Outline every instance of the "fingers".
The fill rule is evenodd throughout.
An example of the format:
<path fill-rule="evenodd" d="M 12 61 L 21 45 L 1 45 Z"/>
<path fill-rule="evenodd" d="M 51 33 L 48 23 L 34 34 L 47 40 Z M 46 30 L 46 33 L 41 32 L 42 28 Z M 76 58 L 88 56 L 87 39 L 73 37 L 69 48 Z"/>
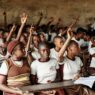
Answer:
<path fill-rule="evenodd" d="M 76 75 L 74 78 L 74 80 L 76 80 L 80 78 L 80 75 Z"/>
<path fill-rule="evenodd" d="M 34 31 L 34 26 L 33 28 L 32 24 L 29 31 L 30 33 Z"/>
<path fill-rule="evenodd" d="M 50 83 L 53 81 L 49 80 L 46 82 Z"/>
<path fill-rule="evenodd" d="M 70 27 L 67 31 L 67 36 L 70 40 L 73 36 L 73 33 L 71 28 Z"/>
<path fill-rule="evenodd" d="M 24 93 L 23 91 L 23 95 L 29 95 L 29 91 L 25 91 Z"/>
<path fill-rule="evenodd" d="M 14 23 L 12 28 L 13 32 L 16 28 L 16 25 Z"/>
<path fill-rule="evenodd" d="M 53 22 L 54 20 L 53 16 L 52 18 L 51 16 L 49 19 L 50 22 Z"/>
<path fill-rule="evenodd" d="M 26 13 L 22 13 L 21 17 L 20 15 L 21 21 L 22 24 L 26 22 L 28 15 Z"/>
<path fill-rule="evenodd" d="M 35 94 L 31 92 L 31 93 L 28 91 L 24 91 L 23 90 L 22 95 L 33 95 Z"/>

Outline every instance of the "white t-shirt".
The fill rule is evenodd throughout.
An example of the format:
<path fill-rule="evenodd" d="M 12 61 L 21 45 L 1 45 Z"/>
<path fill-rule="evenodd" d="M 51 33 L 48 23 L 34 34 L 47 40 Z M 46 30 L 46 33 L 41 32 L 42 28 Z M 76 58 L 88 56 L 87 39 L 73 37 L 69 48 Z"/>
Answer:
<path fill-rule="evenodd" d="M 80 47 L 84 46 L 85 42 L 83 39 L 77 40 L 73 37 L 72 40 L 73 40 L 78 43 L 78 44 Z"/>
<path fill-rule="evenodd" d="M 95 47 L 91 47 L 92 43 L 90 40 L 88 50 L 90 55 L 91 55 L 95 54 Z M 95 69 L 95 57 L 92 57 L 90 65 L 90 67 L 94 67 Z"/>
<path fill-rule="evenodd" d="M 0 46 L 4 45 L 4 42 L 2 38 L 0 38 Z"/>
<path fill-rule="evenodd" d="M 91 55 L 95 54 L 95 47 L 91 47 L 89 50 L 90 55 Z"/>
<path fill-rule="evenodd" d="M 95 57 L 92 57 L 91 61 L 90 66 L 91 67 L 95 68 Z"/>
<path fill-rule="evenodd" d="M 5 56 L 1 54 L 0 55 L 0 61 L 2 61 L 6 59 L 10 56 L 10 54 L 7 50 L 7 54 Z"/>
<path fill-rule="evenodd" d="M 59 66 L 56 59 L 51 58 L 49 61 L 45 62 L 41 62 L 38 60 L 33 61 L 31 65 L 31 74 L 36 75 L 37 75 L 38 81 L 38 83 L 48 83 L 49 79 L 50 81 L 54 81 L 56 77 L 57 71 L 55 70 L 59 69 Z"/>
<path fill-rule="evenodd" d="M 35 46 L 34 49 L 33 47 L 34 51 L 38 51 L 38 50 Z"/>
<path fill-rule="evenodd" d="M 91 45 L 92 47 L 92 42 L 90 41 L 89 40 L 88 49 L 89 54 L 90 53 Z"/>
<path fill-rule="evenodd" d="M 95 21 L 91 26 L 91 29 L 92 27 L 95 31 Z"/>
<path fill-rule="evenodd" d="M 79 57 L 75 57 L 75 60 L 74 61 L 69 59 L 70 58 L 64 57 L 64 61 L 63 62 L 64 66 L 63 71 L 63 79 L 66 80 L 74 79 L 74 78 L 78 73 L 81 69 L 81 68 L 83 65 L 83 64 L 80 58 Z M 61 62 L 61 64 L 62 64 L 62 63 Z"/>
<path fill-rule="evenodd" d="M 95 57 L 92 57 L 90 65 L 90 67 L 94 67 L 95 69 Z M 89 51 L 90 55 L 91 55 L 95 54 L 95 47 L 93 47 L 89 49 Z"/>
<path fill-rule="evenodd" d="M 38 51 L 38 49 L 32 44 L 30 44 L 30 48 L 34 50 L 32 51 Z"/>
<path fill-rule="evenodd" d="M 57 34 L 53 32 L 52 34 L 51 32 L 51 41 L 49 42 L 53 42 L 54 37 L 58 35 Z"/>
<path fill-rule="evenodd" d="M 51 49 L 50 50 L 50 57 L 53 58 L 58 59 L 58 52 L 53 48 Z"/>
<path fill-rule="evenodd" d="M 38 51 L 33 51 L 32 53 L 32 57 L 35 59 L 39 59 L 40 57 L 40 53 L 39 55 Z"/>
<path fill-rule="evenodd" d="M 51 49 L 50 50 L 50 57 L 52 58 L 56 58 L 54 59 L 58 60 L 58 52 L 53 48 Z M 67 54 L 67 52 L 65 52 L 63 56 L 66 56 Z"/>

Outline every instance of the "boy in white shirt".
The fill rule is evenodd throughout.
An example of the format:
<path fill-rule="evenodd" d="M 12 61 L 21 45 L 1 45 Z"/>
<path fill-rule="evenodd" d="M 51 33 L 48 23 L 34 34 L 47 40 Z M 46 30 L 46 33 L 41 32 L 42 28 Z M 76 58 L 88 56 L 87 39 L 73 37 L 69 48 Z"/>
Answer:
<path fill-rule="evenodd" d="M 58 64 L 56 59 L 52 58 L 49 57 L 50 53 L 50 50 L 47 44 L 45 43 L 40 43 L 39 46 L 39 52 L 41 56 L 41 58 L 37 60 L 36 59 L 33 63 L 32 61 L 31 67 L 31 71 L 33 80 L 35 82 L 36 79 L 37 81 L 37 83 L 42 84 L 46 84 L 50 82 L 54 82 L 57 81 L 56 78 L 58 79 L 58 78 L 60 74 L 58 74 L 59 65 Z M 41 91 L 40 95 L 48 95 L 52 92 L 55 91 L 53 92 L 57 91 L 55 92 L 59 94 L 57 95 L 64 95 L 64 91 L 60 89 L 56 89 L 58 90 L 53 91 L 55 90 L 48 92 L 50 93 L 42 92 Z"/>

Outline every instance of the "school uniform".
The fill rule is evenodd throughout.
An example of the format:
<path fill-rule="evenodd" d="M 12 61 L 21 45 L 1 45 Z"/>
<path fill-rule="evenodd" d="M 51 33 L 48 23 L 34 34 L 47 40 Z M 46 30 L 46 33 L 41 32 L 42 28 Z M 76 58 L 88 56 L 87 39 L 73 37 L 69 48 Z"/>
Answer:
<path fill-rule="evenodd" d="M 52 58 L 50 58 L 50 60 L 46 62 L 41 62 L 38 60 L 34 60 L 36 61 L 32 62 L 31 67 L 31 74 L 36 75 L 37 75 L 37 77 L 38 81 L 36 81 L 40 84 L 46 84 L 50 82 L 54 82 L 56 78 L 57 73 L 57 69 L 59 69 L 59 66 L 56 59 Z M 60 89 L 58 89 L 53 91 L 56 91 L 57 94 L 56 95 L 64 95 L 64 90 L 62 89 L 63 90 Z M 42 91 L 38 94 L 41 95 L 49 95 L 50 91 Z M 55 95 L 54 93 L 51 95 Z M 62 94 L 59 94 L 60 93 Z"/>
<path fill-rule="evenodd" d="M 60 53 L 56 51 L 55 48 L 51 48 L 53 49 L 50 49 L 50 56 L 51 58 L 55 58 L 57 61 L 58 57 L 58 53 Z M 63 56 L 66 56 L 67 54 L 66 50 Z"/>
<path fill-rule="evenodd" d="M 25 86 L 30 84 L 30 77 L 31 71 L 30 66 L 27 61 L 28 60 L 24 59 L 21 61 L 14 61 L 12 60 L 14 59 L 10 58 L 6 60 L 2 63 L 2 64 L 0 68 L 0 75 L 6 76 L 6 85 L 12 88 L 18 87 Z M 16 95 L 18 94 L 7 93 L 9 92 L 4 92 L 4 95 Z"/>
<path fill-rule="evenodd" d="M 65 57 L 63 62 L 60 63 L 60 65 L 63 65 L 63 73 L 62 71 L 63 76 L 63 80 L 70 80 L 74 79 L 74 77 L 78 75 L 80 70 L 82 69 L 80 68 L 84 65 L 83 64 L 80 58 L 79 57 L 75 57 L 75 58 L 76 59 L 72 60 L 67 57 Z M 65 92 L 66 95 L 95 95 L 95 92 L 93 91 L 89 88 L 83 85 L 72 85 L 74 86 L 69 86 L 66 88 L 64 88 Z"/>
<path fill-rule="evenodd" d="M 81 69 L 81 68 L 83 65 L 83 64 L 80 58 L 79 57 L 75 57 L 75 58 L 76 59 L 72 60 L 67 57 L 64 57 L 64 61 L 58 64 L 63 65 L 64 65 L 63 72 L 63 80 L 67 80 L 74 79 L 74 77 L 78 74 Z"/>

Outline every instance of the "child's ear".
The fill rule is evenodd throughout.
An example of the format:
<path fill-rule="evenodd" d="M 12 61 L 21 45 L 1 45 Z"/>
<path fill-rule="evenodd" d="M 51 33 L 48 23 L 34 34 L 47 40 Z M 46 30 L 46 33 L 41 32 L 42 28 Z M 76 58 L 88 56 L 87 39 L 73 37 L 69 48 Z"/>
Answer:
<path fill-rule="evenodd" d="M 67 52 L 69 49 L 69 47 L 67 47 Z"/>
<path fill-rule="evenodd" d="M 15 53 L 16 49 L 15 49 L 12 51 L 12 55 Z"/>
<path fill-rule="evenodd" d="M 66 49 L 69 51 L 71 51 L 71 48 L 69 47 Z"/>

